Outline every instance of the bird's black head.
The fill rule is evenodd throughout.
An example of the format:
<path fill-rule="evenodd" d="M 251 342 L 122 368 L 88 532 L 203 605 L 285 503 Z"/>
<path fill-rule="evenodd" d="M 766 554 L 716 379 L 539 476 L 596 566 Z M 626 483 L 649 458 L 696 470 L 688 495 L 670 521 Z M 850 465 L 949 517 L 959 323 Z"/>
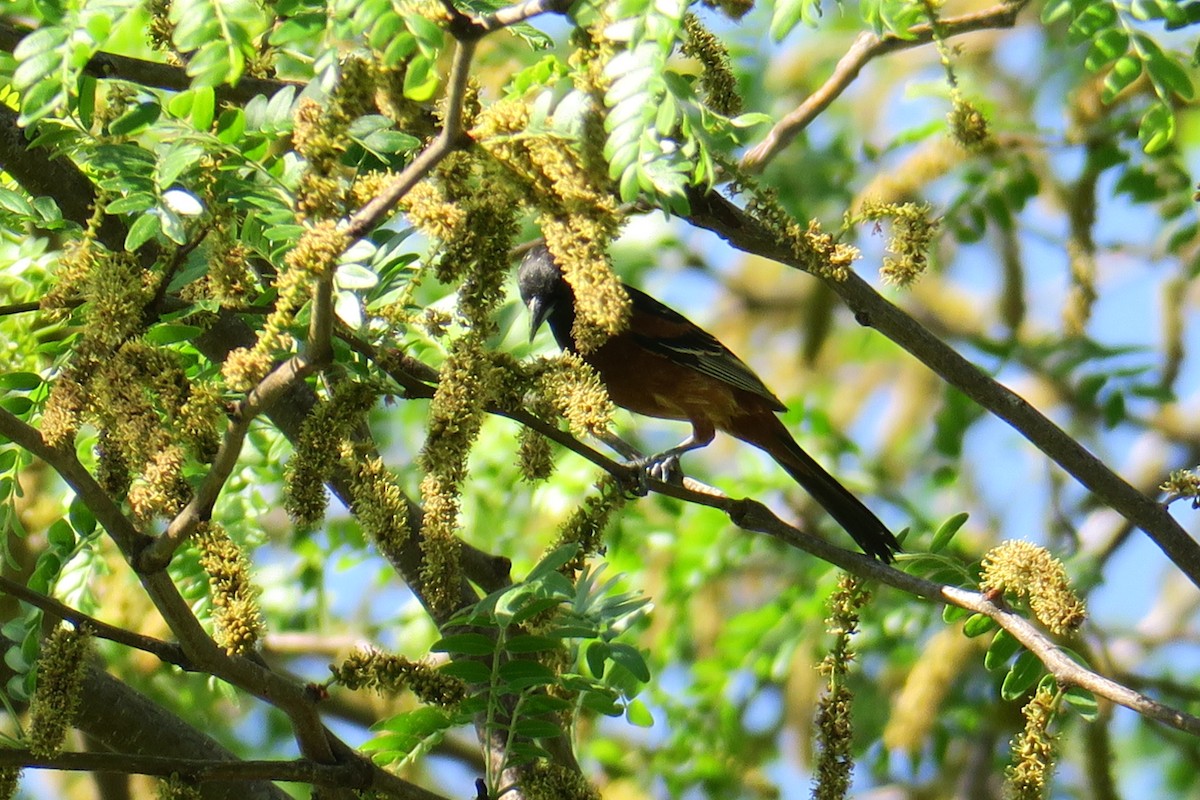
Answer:
<path fill-rule="evenodd" d="M 521 297 L 531 315 L 530 337 L 531 341 L 542 324 L 549 320 L 556 338 L 562 346 L 561 336 L 569 333 L 574 317 L 573 298 L 570 288 L 545 245 L 538 245 L 528 252 L 521 263 L 518 273 L 518 286 Z"/>

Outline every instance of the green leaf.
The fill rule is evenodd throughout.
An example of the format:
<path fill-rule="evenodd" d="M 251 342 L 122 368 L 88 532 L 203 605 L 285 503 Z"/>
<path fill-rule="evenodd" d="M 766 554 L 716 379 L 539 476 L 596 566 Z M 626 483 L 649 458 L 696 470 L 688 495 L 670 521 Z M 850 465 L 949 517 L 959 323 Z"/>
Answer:
<path fill-rule="evenodd" d="M 583 647 L 585 662 L 591 675 L 598 680 L 603 678 L 610 650 L 610 644 L 600 641 L 589 641 Z"/>
<path fill-rule="evenodd" d="M 1169 146 L 1174 139 L 1175 131 L 1175 116 L 1171 108 L 1163 104 L 1156 103 L 1149 108 L 1143 116 L 1139 127 L 1138 136 L 1143 146 L 1143 150 L 1148 154 L 1153 154 L 1161 151 Z"/>
<path fill-rule="evenodd" d="M 459 659 L 446 664 L 439 668 L 439 672 L 455 677 L 472 684 L 484 684 L 490 680 L 491 671 L 488 665 L 476 660 Z"/>
<path fill-rule="evenodd" d="M 574 559 L 579 551 L 579 546 L 576 542 L 561 546 L 550 552 L 537 564 L 532 568 L 526 577 L 524 583 L 531 584 L 540 582 L 552 573 L 556 573 Z"/>
<path fill-rule="evenodd" d="M 423 707 L 394 717 L 372 726 L 372 730 L 381 731 L 381 735 L 375 737 L 362 744 L 362 749 L 369 753 L 387 754 L 387 762 L 401 761 L 425 753 L 442 739 L 446 730 L 456 724 L 455 719 L 444 711 L 434 707 Z"/>
<path fill-rule="evenodd" d="M 820 17 L 820 3 L 813 0 L 779 0 L 772 7 L 772 16 L 769 27 L 769 34 L 776 43 L 781 42 L 795 27 L 803 19 L 808 25 L 814 25 L 816 17 Z"/>
<path fill-rule="evenodd" d="M 27 397 L 23 395 L 7 395 L 0 398 L 0 407 L 8 411 L 16 416 L 24 418 L 31 409 L 33 405 L 32 401 Z"/>
<path fill-rule="evenodd" d="M 1142 61 L 1135 56 L 1127 54 L 1117 60 L 1104 80 L 1102 95 L 1103 102 L 1110 103 L 1122 91 L 1130 85 L 1140 76 L 1142 69 Z"/>
<path fill-rule="evenodd" d="M 997 627 L 996 622 L 990 617 L 984 614 L 979 613 L 975 613 L 964 622 L 963 632 L 966 637 L 971 638 L 977 637 Z"/>
<path fill-rule="evenodd" d="M 1112 392 L 1105 401 L 1102 408 L 1103 414 L 1103 420 L 1105 428 L 1111 430 L 1126 419 L 1126 407 L 1123 393 L 1119 392 Z"/>
<path fill-rule="evenodd" d="M 1099 715 L 1098 703 L 1094 694 L 1088 690 L 1073 685 L 1065 691 L 1062 699 L 1084 719 L 1089 722 L 1094 721 Z"/>
<path fill-rule="evenodd" d="M 43 384 L 42 378 L 35 373 L 18 371 L 0 374 L 0 389 L 12 391 L 19 391 L 26 392 L 34 390 Z"/>
<path fill-rule="evenodd" d="M 1074 43 L 1082 42 L 1094 36 L 1100 31 L 1111 27 L 1117 20 L 1117 13 L 1115 8 L 1107 2 L 1092 2 L 1075 18 L 1068 30 L 1068 41 Z"/>
<path fill-rule="evenodd" d="M 630 723 L 638 727 L 647 728 L 652 727 L 654 723 L 653 716 L 648 707 L 639 699 L 634 699 L 627 703 L 625 717 Z"/>
<path fill-rule="evenodd" d="M 447 636 L 437 641 L 430 648 L 430 652 L 445 652 L 450 654 L 471 655 L 486 655 L 491 654 L 495 651 L 496 643 L 494 639 L 479 633 L 465 633 Z"/>
<path fill-rule="evenodd" d="M 628 670 L 635 678 L 644 683 L 648 683 L 651 678 L 650 670 L 641 652 L 633 646 L 621 643 L 611 644 L 608 658 Z"/>
<path fill-rule="evenodd" d="M 241 109 L 231 108 L 226 108 L 221 114 L 217 122 L 216 132 L 218 139 L 227 144 L 234 144 L 243 134 L 246 127 L 245 113 Z"/>
<path fill-rule="evenodd" d="M 33 207 L 23 195 L 11 189 L 0 187 L 0 209 L 4 210 L 17 215 L 28 217 L 33 217 Z"/>
<path fill-rule="evenodd" d="M 203 329 L 196 326 L 172 323 L 152 326 L 144 335 L 144 340 L 148 343 L 156 345 L 168 345 L 191 340 L 203 333 Z"/>
<path fill-rule="evenodd" d="M 90 537 L 97 527 L 97 521 L 93 512 L 82 499 L 76 496 L 71 502 L 68 512 L 68 519 L 77 536 L 83 538 Z"/>
<path fill-rule="evenodd" d="M 1130 40 L 1129 35 L 1121 29 L 1109 28 L 1094 39 L 1085 60 L 1085 67 L 1092 72 L 1097 72 L 1127 52 Z"/>
<path fill-rule="evenodd" d="M 1169 94 L 1173 92 L 1184 100 L 1192 100 L 1195 95 L 1194 86 L 1190 75 L 1172 56 L 1164 52 L 1148 37 L 1138 35 L 1137 39 L 1145 53 L 1145 67 L 1151 79 L 1159 90 L 1160 97 L 1165 101 L 1170 101 Z"/>
<path fill-rule="evenodd" d="M 523 714 L 530 715 L 556 713 L 569 712 L 574 704 L 562 698 L 544 694 L 535 694 L 527 697 L 522 703 L 521 709 Z"/>
<path fill-rule="evenodd" d="M 989 670 L 995 670 L 1007 663 L 1021 647 L 1021 643 L 1005 630 L 1001 629 L 996 634 L 989 646 L 984 659 L 985 668 Z"/>
<path fill-rule="evenodd" d="M 358 264 L 350 263 L 339 264 L 335 272 L 335 283 L 339 288 L 351 290 L 362 290 L 371 289 L 379 283 L 379 277 L 371 270 Z"/>
<path fill-rule="evenodd" d="M 403 92 L 405 97 L 419 103 L 431 100 L 436 93 L 439 83 L 439 79 L 433 68 L 433 62 L 421 55 L 417 55 L 410 62 L 406 71 L 403 87 Z"/>
<path fill-rule="evenodd" d="M 519 736 L 531 738 L 554 738 L 563 736 L 563 731 L 560 726 L 548 720 L 526 717 L 521 717 L 515 722 L 514 729 Z"/>
<path fill-rule="evenodd" d="M 1043 667 L 1041 663 L 1033 653 L 1025 650 L 1017 659 L 1005 677 L 1001 687 L 1001 697 L 1007 701 L 1012 701 L 1021 697 L 1031 688 L 1035 685 L 1043 673 Z"/>
<path fill-rule="evenodd" d="M 112 122 L 108 127 L 109 134 L 116 136 L 128 136 L 144 130 L 157 121 L 161 114 L 162 108 L 157 102 L 142 102 L 132 108 Z"/>
<path fill-rule="evenodd" d="M 539 662 L 523 660 L 514 660 L 501 665 L 498 671 L 499 676 L 507 686 L 509 691 L 516 692 L 535 686 L 553 684 L 556 679 L 555 673 L 547 667 Z"/>
<path fill-rule="evenodd" d="M 130 227 L 125 240 L 124 246 L 126 250 L 131 252 L 135 251 L 152 238 L 160 231 L 160 219 L 157 214 L 147 213 L 136 218 Z"/>
<path fill-rule="evenodd" d="M 935 534 L 929 550 L 936 553 L 944 549 L 958 532 L 965 525 L 970 515 L 966 512 L 960 512 L 953 515 L 943 522 Z"/>
<path fill-rule="evenodd" d="M 106 205 L 105 212 L 112 215 L 125 214 L 140 214 L 153 207 L 157 202 L 155 196 L 149 193 L 138 192 L 130 195 L 113 200 Z"/>
<path fill-rule="evenodd" d="M 557 650 L 561 648 L 562 644 L 559 640 L 544 636 L 522 634 L 508 639 L 505 643 L 505 648 L 509 653 L 521 653 L 519 654 Z"/>
<path fill-rule="evenodd" d="M 942 615 L 943 621 L 948 624 L 966 618 L 971 612 L 958 606 L 948 605 L 943 606 Z"/>
<path fill-rule="evenodd" d="M 65 520 L 60 518 L 53 523 L 47 531 L 47 540 L 51 546 L 61 551 L 68 552 L 74 547 L 76 539 L 75 534 L 70 524 Z"/>

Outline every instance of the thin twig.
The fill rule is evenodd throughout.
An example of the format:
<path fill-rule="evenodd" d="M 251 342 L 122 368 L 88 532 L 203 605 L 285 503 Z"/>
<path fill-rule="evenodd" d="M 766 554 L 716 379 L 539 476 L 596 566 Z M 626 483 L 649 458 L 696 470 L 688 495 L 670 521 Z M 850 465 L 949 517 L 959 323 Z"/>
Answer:
<path fill-rule="evenodd" d="M 424 150 L 382 191 L 361 207 L 350 219 L 343 231 L 350 240 L 361 238 L 383 221 L 401 199 L 448 155 L 469 142 L 463 131 L 462 123 L 463 109 L 471 62 L 476 45 L 475 40 L 458 41 L 455 52 L 449 82 L 446 117 L 443 129 L 429 146 Z"/>
<path fill-rule="evenodd" d="M 913 27 L 910 31 L 911 38 L 901 38 L 893 34 L 880 36 L 867 32 L 861 32 L 844 56 L 839 60 L 832 74 L 820 87 L 778 122 L 759 144 L 746 153 L 741 162 L 742 168 L 751 173 L 761 172 L 768 162 L 792 141 L 826 108 L 850 86 L 868 62 L 880 56 L 928 44 L 934 40 L 934 25 L 926 24 Z M 938 26 L 939 32 L 946 38 L 983 30 L 1012 27 L 1027 0 L 1018 2 L 1002 3 L 991 8 L 941 21 Z"/>
<path fill-rule="evenodd" d="M 785 523 L 758 501 L 747 499 L 740 500 L 699 493 L 686 488 L 650 481 L 650 487 L 656 492 L 724 510 L 738 527 L 764 534 L 818 557 L 860 577 L 875 580 L 913 595 L 985 615 L 992 619 L 1037 657 L 1062 686 L 1078 686 L 1145 716 L 1194 735 L 1200 735 L 1200 718 L 1168 706 L 1082 666 L 1068 656 L 1029 620 L 997 604 L 981 593 L 926 580 L 881 563 L 865 555 L 846 550 Z"/>
<path fill-rule="evenodd" d="M 228 426 L 221 444 L 208 472 L 189 502 L 172 520 L 164 533 L 139 550 L 133 562 L 136 571 L 147 575 L 165 569 L 175 552 L 195 531 L 198 524 L 211 518 L 213 508 L 220 493 L 236 465 L 247 433 L 254 419 L 285 394 L 295 382 L 303 379 L 314 371 L 314 364 L 306 357 L 294 356 L 266 376 L 249 394 Z"/>
<path fill-rule="evenodd" d="M 40 301 L 27 302 L 8 304 L 0 306 L 0 317 L 22 314 L 36 311 L 40 309 Z"/>
<path fill-rule="evenodd" d="M 24 601 L 59 619 L 67 621 L 77 626 L 85 625 L 97 636 L 153 655 L 165 662 L 189 671 L 197 671 L 179 645 L 133 632 L 104 622 L 69 606 L 54 598 L 35 591 L 7 577 L 0 575 L 0 591 Z"/>
<path fill-rule="evenodd" d="M 493 13 L 477 17 L 476 22 L 484 31 L 489 32 L 514 25 L 545 13 L 565 14 L 571 5 L 570 0 L 527 0 L 527 1 L 499 9 Z"/>

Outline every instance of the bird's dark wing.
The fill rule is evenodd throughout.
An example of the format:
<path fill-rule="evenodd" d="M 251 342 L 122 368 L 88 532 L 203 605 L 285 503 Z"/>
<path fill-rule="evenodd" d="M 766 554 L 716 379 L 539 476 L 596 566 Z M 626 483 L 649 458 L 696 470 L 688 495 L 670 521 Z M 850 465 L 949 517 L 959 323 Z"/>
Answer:
<path fill-rule="evenodd" d="M 787 410 L 785 406 L 752 370 L 731 351 L 710 334 L 675 311 L 639 290 L 626 285 L 625 288 L 631 300 L 633 313 L 630 332 L 641 347 L 670 359 L 674 362 L 764 398 L 778 411 Z"/>

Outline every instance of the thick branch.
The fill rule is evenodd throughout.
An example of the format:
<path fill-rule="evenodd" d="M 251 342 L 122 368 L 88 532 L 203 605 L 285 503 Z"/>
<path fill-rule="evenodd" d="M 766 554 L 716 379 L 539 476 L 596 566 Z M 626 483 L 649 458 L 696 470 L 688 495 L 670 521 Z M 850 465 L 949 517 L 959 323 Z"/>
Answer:
<path fill-rule="evenodd" d="M 742 158 L 741 167 L 751 173 L 760 172 L 770 160 L 789 144 L 826 108 L 850 86 L 868 62 L 880 56 L 928 44 L 934 40 L 934 25 L 926 24 L 911 28 L 911 38 L 904 39 L 889 33 L 882 37 L 863 31 L 839 61 L 830 77 L 795 109 L 782 118 L 761 141 Z M 943 39 L 989 29 L 1012 27 L 1027 0 L 1002 4 L 988 9 L 940 21 L 937 29 Z"/>
<path fill-rule="evenodd" d="M 237 761 L 237 756 L 210 737 L 124 683 L 111 676 L 94 664 L 89 664 L 80 695 L 80 706 L 75 725 L 93 740 L 111 751 L 125 753 L 176 757 L 208 761 Z M 208 784 L 200 787 L 201 800 L 287 800 L 289 794 L 268 781 L 249 781 L 237 784 Z"/>
<path fill-rule="evenodd" d="M 116 79 L 172 91 L 183 91 L 191 88 L 192 80 L 186 73 L 185 67 L 104 52 L 100 52 L 93 55 L 83 68 L 83 73 L 99 79 Z M 303 84 L 260 78 L 250 75 L 242 75 L 236 86 L 224 85 L 213 88 L 218 106 L 228 104 L 243 106 L 257 95 L 271 96 L 287 86 L 294 86 L 298 91 L 303 88 Z M 0 23 L 0 50 L 11 52 L 22 38 L 29 33 L 29 29 Z"/>
<path fill-rule="evenodd" d="M 246 658 L 228 656 L 205 632 L 167 573 L 159 571 L 152 573 L 136 573 L 151 599 L 178 639 L 185 655 L 196 667 L 241 688 L 281 709 L 291 719 L 297 740 L 304 755 L 322 763 L 334 762 L 331 739 L 320 722 L 313 700 L 300 685 Z M 50 465 L 86 504 L 131 564 L 149 539 L 139 531 L 76 458 L 73 451 L 49 447 L 36 430 L 5 410 L 0 409 L 0 433 Z"/>
<path fill-rule="evenodd" d="M 917 358 L 940 377 L 1010 425 L 1100 499 L 1147 533 L 1171 561 L 1200 588 L 1200 547 L 1170 515 L 1165 507 L 1139 492 L 1026 401 L 989 376 L 923 327 L 920 323 L 877 293 L 867 282 L 852 272 L 845 280 L 824 279 L 827 286 L 840 296 L 861 324 L 871 326 Z M 735 248 L 800 269 L 804 268 L 791 251 L 744 212 L 715 195 L 693 196 L 691 222 L 721 235 Z"/>
<path fill-rule="evenodd" d="M 363 785 L 361 772 L 353 765 L 320 764 L 304 759 L 285 761 L 259 760 L 235 761 L 209 760 L 115 753 L 69 752 L 50 758 L 37 758 L 27 750 L 0 749 L 0 766 L 13 766 L 30 768 L 148 775 L 162 777 L 178 776 L 188 782 L 200 783 L 219 782 L 286 781 L 341 788 L 376 789 L 400 800 L 446 800 L 445 796 L 434 793 L 412 784 L 384 779 L 368 785 Z"/>

